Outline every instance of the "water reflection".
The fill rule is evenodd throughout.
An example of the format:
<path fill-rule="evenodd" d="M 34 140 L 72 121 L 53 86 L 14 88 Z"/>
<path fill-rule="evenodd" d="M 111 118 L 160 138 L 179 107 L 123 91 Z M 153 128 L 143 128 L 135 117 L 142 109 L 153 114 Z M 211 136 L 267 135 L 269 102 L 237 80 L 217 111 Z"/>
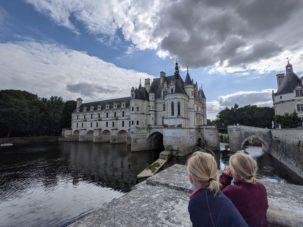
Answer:
<path fill-rule="evenodd" d="M 132 187 L 136 182 L 136 176 L 140 171 L 157 158 L 157 153 L 153 152 L 139 152 L 133 153 L 129 152 L 126 145 L 95 144 L 89 143 L 63 143 L 59 144 L 39 144 L 22 147 L 13 147 L 0 150 L 0 226 L 63 226 L 78 217 L 102 206 L 102 204 L 122 195 Z"/>

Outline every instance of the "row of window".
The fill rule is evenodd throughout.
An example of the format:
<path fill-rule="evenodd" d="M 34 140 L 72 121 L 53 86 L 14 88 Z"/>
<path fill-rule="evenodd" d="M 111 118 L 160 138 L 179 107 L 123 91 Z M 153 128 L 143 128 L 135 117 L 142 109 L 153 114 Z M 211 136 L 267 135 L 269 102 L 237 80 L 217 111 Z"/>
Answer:
<path fill-rule="evenodd" d="M 134 107 L 132 105 L 131 109 L 132 113 L 134 111 Z M 136 111 L 139 111 L 139 107 L 136 107 Z"/>
<path fill-rule="evenodd" d="M 90 116 L 90 119 L 93 119 L 94 117 L 94 116 L 92 113 Z M 122 112 L 122 117 L 126 116 L 125 115 L 125 113 L 123 110 Z M 99 112 L 98 114 L 98 118 L 100 119 L 101 118 L 101 114 Z M 109 117 L 109 113 L 107 111 L 106 116 L 107 119 Z M 117 117 L 117 113 L 115 111 L 114 113 L 114 117 Z M 79 120 L 79 115 L 76 115 L 76 119 Z M 87 119 L 86 115 L 84 115 L 84 119 Z"/>
<path fill-rule="evenodd" d="M 135 122 L 133 121 L 129 121 L 129 128 L 132 124 L 133 126 Z M 122 127 L 125 127 L 125 121 L 122 121 L 121 123 Z M 79 128 L 80 127 L 80 123 L 77 122 L 76 124 L 76 128 Z M 97 128 L 99 127 L 99 123 L 97 122 L 95 122 L 95 127 Z M 106 122 L 105 127 L 109 127 L 109 122 Z M 90 123 L 90 128 L 93 128 L 93 122 Z M 112 122 L 112 127 L 115 127 L 115 122 Z M 83 122 L 82 124 L 81 122 L 81 128 L 85 127 L 84 126 Z M 139 125 L 139 121 L 137 119 L 136 124 L 137 125 Z"/>
<path fill-rule="evenodd" d="M 113 103 L 113 107 L 114 109 L 118 108 L 118 104 L 116 102 L 114 105 Z M 92 111 L 96 110 L 95 109 L 95 108 L 94 106 L 90 106 L 89 110 Z M 98 105 L 97 108 L 97 110 L 102 110 L 102 109 L 101 105 Z M 125 108 L 126 107 L 125 103 L 122 103 L 121 106 L 121 108 Z M 106 104 L 105 109 L 109 109 L 110 105 L 108 104 Z M 87 107 L 83 107 L 83 112 L 86 112 L 87 111 Z"/>
<path fill-rule="evenodd" d="M 303 112 L 303 104 L 297 104 L 297 111 L 299 112 Z"/>

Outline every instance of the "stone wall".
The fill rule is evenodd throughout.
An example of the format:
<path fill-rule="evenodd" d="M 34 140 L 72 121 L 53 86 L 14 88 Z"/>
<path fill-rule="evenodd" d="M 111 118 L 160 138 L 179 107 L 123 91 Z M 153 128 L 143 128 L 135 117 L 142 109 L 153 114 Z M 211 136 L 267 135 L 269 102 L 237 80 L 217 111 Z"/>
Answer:
<path fill-rule="evenodd" d="M 265 129 L 253 127 L 241 126 L 229 126 L 228 130 L 230 145 L 230 150 L 235 151 L 243 149 L 244 144 L 248 139 L 253 137 L 258 138 L 262 142 L 263 150 L 269 153 L 288 168 L 300 177 L 303 178 L 303 129 Z"/>
<path fill-rule="evenodd" d="M 37 136 L 33 137 L 16 137 L 4 138 L 0 138 L 0 144 L 6 143 L 21 144 L 35 143 L 42 142 L 58 142 L 58 137 L 56 136 Z"/>
<path fill-rule="evenodd" d="M 119 198 L 114 200 L 71 225 L 73 227 L 97 226 L 104 227 L 112 226 L 119 227 L 125 226 L 140 227 L 168 226 L 175 227 L 188 227 L 192 226 L 189 216 L 187 208 L 189 200 L 189 184 L 185 166 L 181 165 L 175 165 L 164 170 L 143 182 L 135 186 L 132 191 Z M 267 214 L 267 218 L 271 226 L 286 226 L 299 227 L 303 226 L 303 186 L 274 183 L 263 181 L 268 193 L 269 208 Z"/>

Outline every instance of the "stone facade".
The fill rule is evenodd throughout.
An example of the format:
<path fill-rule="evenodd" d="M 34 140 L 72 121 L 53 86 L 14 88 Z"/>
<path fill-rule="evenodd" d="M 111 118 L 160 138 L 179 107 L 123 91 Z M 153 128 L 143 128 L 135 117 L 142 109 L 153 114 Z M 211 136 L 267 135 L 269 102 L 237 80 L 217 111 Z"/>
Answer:
<path fill-rule="evenodd" d="M 272 95 L 275 115 L 281 115 L 290 114 L 296 112 L 303 121 L 303 77 L 299 78 L 293 71 L 293 66 L 289 62 L 286 66 L 286 73 L 278 74 L 276 75 L 278 88 L 276 94 L 274 91 Z"/>
<path fill-rule="evenodd" d="M 152 82 L 147 78 L 143 87 L 140 82 L 139 88 L 132 87 L 130 93 L 130 97 L 121 98 L 88 103 L 82 103 L 80 97 L 77 101 L 77 109 L 72 114 L 72 127 L 71 132 L 66 131 L 65 134 L 70 133 L 73 139 L 81 141 L 108 142 L 116 143 L 127 142 L 131 145 L 131 151 L 153 149 L 159 145 L 158 141 L 162 141 L 165 148 L 169 150 L 183 151 L 192 146 L 198 144 L 209 144 L 213 148 L 218 148 L 218 133 L 212 133 L 214 129 L 204 126 L 207 124 L 206 111 L 206 98 L 203 91 L 191 78 L 187 70 L 186 77 L 184 81 L 180 75 L 178 63 L 175 66 L 175 71 L 173 75 L 167 76 L 165 72 L 161 72 L 159 78 L 154 78 Z M 204 139 L 203 134 L 207 135 L 209 143 Z"/>

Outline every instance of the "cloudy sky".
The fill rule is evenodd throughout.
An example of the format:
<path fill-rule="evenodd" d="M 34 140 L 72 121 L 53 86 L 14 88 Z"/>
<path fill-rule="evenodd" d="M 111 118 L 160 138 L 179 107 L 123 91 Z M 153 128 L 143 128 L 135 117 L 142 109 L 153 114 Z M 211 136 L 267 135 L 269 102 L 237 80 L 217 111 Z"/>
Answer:
<path fill-rule="evenodd" d="M 303 12 L 303 1 L 299 0 L 166 0 L 45 0 L 18 0 L 12 1 L 0 0 L 0 89 L 20 89 L 29 91 L 43 97 L 61 96 L 66 100 L 81 97 L 86 101 L 90 101 L 130 95 L 130 86 L 138 86 L 140 79 L 158 77 L 160 70 L 172 75 L 176 58 L 184 71 L 188 65 L 192 77 L 203 88 L 207 98 L 208 117 L 213 119 L 220 109 L 232 106 L 236 103 L 240 105 L 254 104 L 262 106 L 271 106 L 271 92 L 276 89 L 275 73 L 283 72 L 288 57 L 299 77 L 303 75 L 303 27 L 301 23 Z"/>

